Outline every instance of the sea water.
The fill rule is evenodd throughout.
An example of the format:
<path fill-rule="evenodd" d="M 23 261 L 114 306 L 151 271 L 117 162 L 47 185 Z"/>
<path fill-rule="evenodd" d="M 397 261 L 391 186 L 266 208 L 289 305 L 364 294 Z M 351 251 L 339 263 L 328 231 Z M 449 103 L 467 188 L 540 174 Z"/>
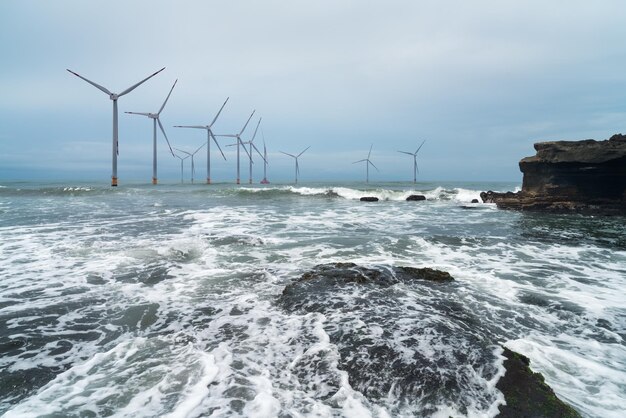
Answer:
<path fill-rule="evenodd" d="M 527 356 L 560 398 L 588 417 L 624 417 L 626 401 L 626 225 L 623 218 L 523 213 L 499 210 L 491 204 L 470 204 L 484 190 L 513 190 L 518 184 L 458 183 L 307 183 L 300 185 L 163 185 L 47 184 L 2 182 L 0 186 L 0 413 L 8 417 L 50 416 L 297 417 L 495 416 L 505 399 L 495 386 L 504 372 L 502 345 Z M 449 272 L 456 280 L 447 286 L 400 282 L 386 288 L 354 285 L 300 288 L 296 298 L 287 300 L 283 290 L 317 265 L 340 262 L 387 272 L 398 266 L 429 267 Z M 424 194 L 426 201 L 406 202 L 410 194 Z M 361 196 L 379 196 L 380 202 L 359 202 Z"/>

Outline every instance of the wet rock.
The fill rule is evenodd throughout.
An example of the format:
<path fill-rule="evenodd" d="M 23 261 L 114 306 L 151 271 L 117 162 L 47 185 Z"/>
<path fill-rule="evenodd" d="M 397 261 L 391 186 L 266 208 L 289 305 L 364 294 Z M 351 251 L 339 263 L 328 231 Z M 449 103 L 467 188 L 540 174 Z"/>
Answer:
<path fill-rule="evenodd" d="M 481 199 L 486 203 L 494 203 L 500 208 L 507 209 L 550 212 L 571 212 L 599 214 L 619 214 L 626 215 L 626 135 L 617 134 L 602 142 L 593 140 L 542 142 L 533 145 L 537 152 L 535 156 L 523 158 L 518 165 L 524 176 L 522 190 L 517 193 L 498 193 L 490 191 L 481 193 Z"/>
<path fill-rule="evenodd" d="M 406 198 L 406 201 L 422 201 L 426 200 L 426 197 L 423 195 L 411 195 Z"/>
<path fill-rule="evenodd" d="M 397 267 L 396 270 L 405 274 L 410 277 L 414 279 L 425 280 L 436 282 L 447 282 L 455 280 L 448 272 L 427 268 L 401 267 Z"/>
<path fill-rule="evenodd" d="M 472 198 L 471 203 L 476 204 L 474 203 L 479 203 L 479 200 L 477 199 L 473 199 Z"/>
<path fill-rule="evenodd" d="M 552 417 L 571 418 L 580 417 L 579 413 L 570 406 L 558 399 L 553 390 L 546 384 L 542 375 L 534 372 L 529 368 L 530 360 L 526 357 L 504 347 L 505 365 L 506 373 L 498 382 L 496 386 L 503 394 L 507 404 L 498 408 L 500 412 L 497 416 L 501 418 L 544 417 Z"/>
<path fill-rule="evenodd" d="M 379 198 L 377 197 L 371 197 L 365 196 L 367 197 L 362 197 L 361 196 L 360 201 L 370 202 L 374 202 L 379 201 Z"/>

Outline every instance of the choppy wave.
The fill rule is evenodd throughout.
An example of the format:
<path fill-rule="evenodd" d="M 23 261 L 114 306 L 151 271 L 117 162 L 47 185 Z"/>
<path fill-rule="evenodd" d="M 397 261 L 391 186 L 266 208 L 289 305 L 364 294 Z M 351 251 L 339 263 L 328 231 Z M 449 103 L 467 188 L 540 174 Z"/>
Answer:
<path fill-rule="evenodd" d="M 622 303 L 626 278 L 626 227 L 620 220 L 524 214 L 505 211 L 465 211 L 458 207 L 478 193 L 465 187 L 363 188 L 345 185 L 325 187 L 217 188 L 140 187 L 81 191 L 72 199 L 62 198 L 72 191 L 21 200 L 0 193 L 3 215 L 0 222 L 0 379 L 7 389 L 0 396 L 0 412 L 7 416 L 70 415 L 221 416 L 494 416 L 502 399 L 494 386 L 502 366 L 498 343 L 527 355 L 555 392 L 585 415 L 595 417 L 621 417 L 626 390 L 626 312 Z M 396 266 L 431 267 L 450 272 L 457 280 L 446 289 L 400 283 L 386 288 L 345 286 L 303 291 L 296 308 L 285 305 L 283 291 L 320 263 L 352 262 L 385 274 Z M 366 205 L 354 201 L 363 193 L 375 193 L 394 203 L 408 193 L 425 194 L 430 202 L 409 206 L 404 204 Z M 432 372 L 432 391 L 409 378 Z M 434 390 L 448 383 L 450 397 Z M 372 374 L 380 368 L 380 379 L 372 382 Z"/>

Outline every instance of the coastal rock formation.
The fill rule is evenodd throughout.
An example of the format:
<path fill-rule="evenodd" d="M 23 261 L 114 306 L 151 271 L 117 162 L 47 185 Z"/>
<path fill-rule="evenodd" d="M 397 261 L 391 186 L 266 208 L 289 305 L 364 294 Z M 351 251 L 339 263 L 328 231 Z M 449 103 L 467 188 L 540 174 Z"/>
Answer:
<path fill-rule="evenodd" d="M 426 197 L 423 195 L 411 195 L 406 198 L 406 201 L 421 201 L 426 200 Z"/>
<path fill-rule="evenodd" d="M 530 360 L 526 357 L 504 347 L 503 354 L 506 358 L 504 365 L 506 372 L 504 376 L 500 378 L 496 386 L 505 396 L 506 404 L 499 406 L 498 418 L 547 417 L 579 418 L 580 414 L 571 407 L 560 400 L 551 388 L 546 384 L 542 375 L 534 372 L 529 368 Z"/>
<path fill-rule="evenodd" d="M 362 197 L 361 196 L 360 201 L 373 202 L 379 201 L 379 198 L 377 197 L 373 197 L 365 196 L 367 197 Z"/>
<path fill-rule="evenodd" d="M 480 193 L 484 203 L 496 203 L 500 208 L 507 209 L 546 211 L 551 212 L 570 212 L 616 214 L 626 214 L 626 135 L 616 134 L 607 140 L 601 141 L 594 140 L 542 142 L 533 145 L 537 152 L 535 156 L 523 158 L 518 165 L 524 176 L 522 190 L 517 193 L 497 193 L 491 191 Z"/>

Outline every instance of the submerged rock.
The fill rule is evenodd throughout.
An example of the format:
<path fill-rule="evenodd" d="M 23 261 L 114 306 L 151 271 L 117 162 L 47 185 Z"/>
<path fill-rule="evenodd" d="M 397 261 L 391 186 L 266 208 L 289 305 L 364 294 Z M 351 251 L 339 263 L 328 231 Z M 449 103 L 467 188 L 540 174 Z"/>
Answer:
<path fill-rule="evenodd" d="M 377 197 L 365 196 L 367 197 L 362 197 L 361 196 L 360 201 L 373 202 L 379 201 L 379 198 Z"/>
<path fill-rule="evenodd" d="M 504 395 L 507 404 L 499 407 L 500 412 L 497 416 L 501 418 L 544 417 L 579 418 L 580 414 L 571 407 L 560 400 L 551 388 L 546 384 L 542 375 L 534 372 L 529 368 L 530 360 L 526 357 L 503 347 L 505 359 L 504 364 L 506 371 L 504 376 L 500 378 L 496 386 Z"/>
<path fill-rule="evenodd" d="M 426 197 L 423 195 L 411 195 L 406 198 L 406 201 L 422 201 L 426 200 Z"/>
<path fill-rule="evenodd" d="M 522 190 L 517 193 L 497 193 L 491 191 L 480 193 L 484 203 L 495 203 L 499 208 L 521 210 L 556 212 L 570 212 L 612 214 L 626 214 L 626 135 L 615 134 L 609 140 L 599 141 L 594 140 L 542 142 L 533 145 L 537 152 L 535 156 L 523 158 L 518 165 L 524 176 Z"/>
<path fill-rule="evenodd" d="M 477 199 L 472 199 L 471 202 L 472 204 L 479 203 L 479 200 Z"/>

